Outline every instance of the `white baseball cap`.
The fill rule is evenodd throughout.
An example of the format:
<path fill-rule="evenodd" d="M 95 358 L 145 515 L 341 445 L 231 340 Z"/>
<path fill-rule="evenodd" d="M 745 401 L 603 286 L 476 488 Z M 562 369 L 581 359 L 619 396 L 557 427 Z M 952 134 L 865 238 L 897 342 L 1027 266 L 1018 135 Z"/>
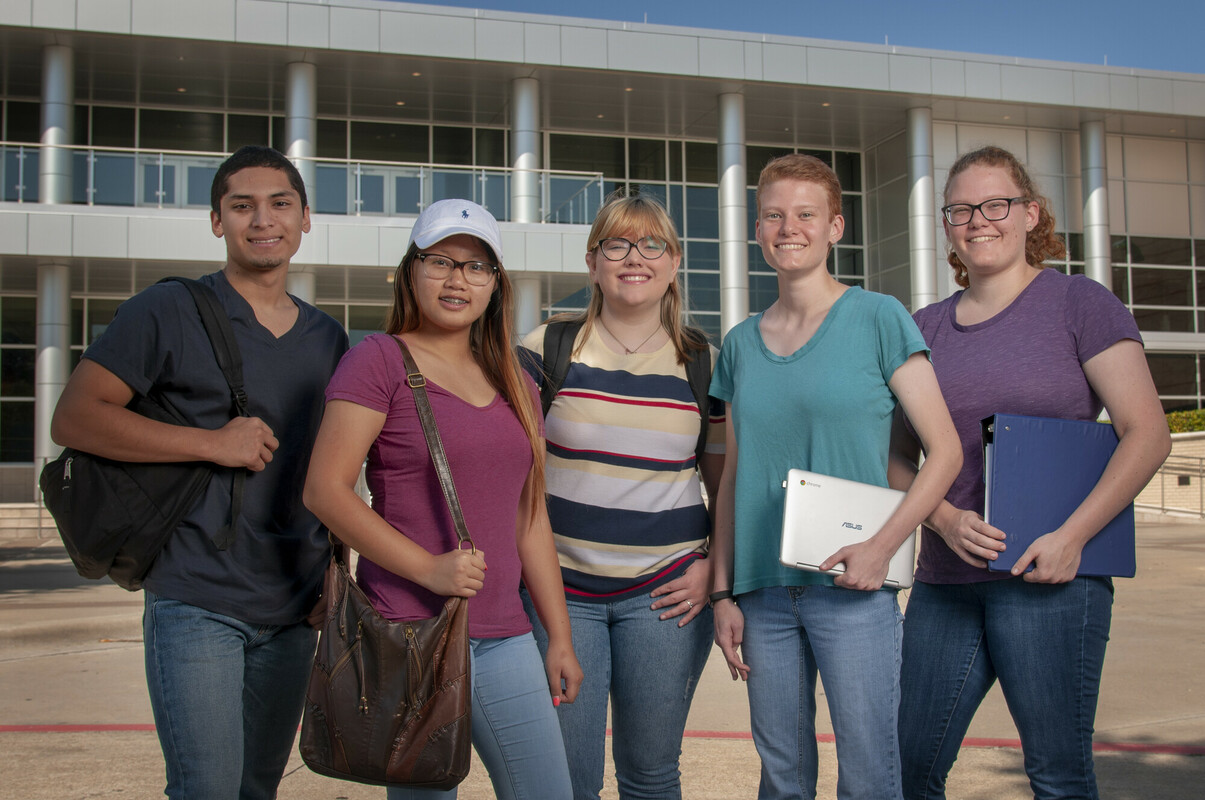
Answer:
<path fill-rule="evenodd" d="M 459 199 L 445 199 L 433 203 L 422 211 L 415 223 L 410 236 L 410 243 L 415 244 L 421 249 L 425 249 L 453 235 L 466 234 L 479 238 L 489 246 L 500 265 L 503 259 L 500 232 L 496 219 L 483 207 L 471 201 Z"/>

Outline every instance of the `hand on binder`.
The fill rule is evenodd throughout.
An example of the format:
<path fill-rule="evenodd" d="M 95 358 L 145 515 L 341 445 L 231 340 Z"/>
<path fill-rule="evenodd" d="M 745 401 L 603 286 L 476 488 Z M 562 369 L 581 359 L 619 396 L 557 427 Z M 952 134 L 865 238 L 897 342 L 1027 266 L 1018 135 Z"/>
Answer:
<path fill-rule="evenodd" d="M 950 549 L 965 562 L 975 567 L 986 568 L 989 560 L 994 561 L 1005 548 L 1004 540 L 1007 534 L 983 520 L 979 514 L 971 510 L 959 509 L 943 501 L 946 513 L 945 518 L 933 520 L 938 524 L 934 529 L 942 538 Z"/>
<path fill-rule="evenodd" d="M 1081 561 L 1082 543 L 1074 541 L 1060 530 L 1049 533 L 1039 537 L 1028 547 L 1010 571 L 1014 576 L 1023 575 L 1025 581 L 1037 583 L 1066 583 L 1075 578 Z M 1026 573 L 1032 563 L 1033 568 Z"/>

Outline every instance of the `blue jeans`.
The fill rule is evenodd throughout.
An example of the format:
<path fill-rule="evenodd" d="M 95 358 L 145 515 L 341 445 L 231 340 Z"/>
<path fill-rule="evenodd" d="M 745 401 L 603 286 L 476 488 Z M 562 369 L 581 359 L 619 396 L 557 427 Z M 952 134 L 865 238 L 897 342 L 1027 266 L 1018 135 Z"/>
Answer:
<path fill-rule="evenodd" d="M 284 626 L 256 625 L 146 592 L 143 618 L 146 674 L 154 718 L 165 760 L 168 797 L 178 800 L 268 800 L 274 798 L 297 733 L 318 632 L 304 623 Z"/>
<path fill-rule="evenodd" d="M 492 639 L 471 639 L 472 733 L 474 747 L 488 771 L 497 800 L 568 800 L 571 794 L 569 773 L 543 662 L 532 635 L 528 633 L 512 637 Z M 387 800 L 455 800 L 458 791 L 391 787 L 386 792 Z"/>
<path fill-rule="evenodd" d="M 762 763 L 758 798 L 810 800 L 815 797 L 818 765 L 815 725 L 817 672 L 822 677 L 835 736 L 838 761 L 838 799 L 897 800 L 901 797 L 897 721 L 902 618 L 894 591 L 863 592 L 827 586 L 765 588 L 741 595 L 739 601 L 744 617 L 743 660 L 751 667 L 747 685 L 753 738 Z"/>
<path fill-rule="evenodd" d="M 998 678 L 1021 739 L 1026 770 L 1036 799 L 1098 797 L 1093 765 L 1092 740 L 1099 687 L 1111 619 L 1112 585 L 1108 579 L 1082 577 L 1059 585 L 1031 584 L 1020 578 L 961 585 L 936 585 L 917 582 L 912 589 L 905 626 L 900 732 L 905 794 L 909 800 L 945 797 L 946 778 L 973 717 L 987 691 Z"/>
<path fill-rule="evenodd" d="M 598 800 L 603 785 L 608 700 L 612 701 L 612 748 L 620 800 L 636 799 L 679 800 L 681 796 L 679 762 L 681 744 L 691 701 L 712 646 L 713 630 L 711 608 L 705 608 L 686 626 L 678 627 L 678 618 L 659 620 L 665 609 L 651 610 L 652 598 L 645 594 L 609 603 L 586 603 L 567 598 L 574 650 L 586 676 L 575 703 L 560 706 L 558 714 L 568 756 L 575 800 Z M 525 592 L 524 600 L 542 651 L 547 649 L 547 637 Z"/>

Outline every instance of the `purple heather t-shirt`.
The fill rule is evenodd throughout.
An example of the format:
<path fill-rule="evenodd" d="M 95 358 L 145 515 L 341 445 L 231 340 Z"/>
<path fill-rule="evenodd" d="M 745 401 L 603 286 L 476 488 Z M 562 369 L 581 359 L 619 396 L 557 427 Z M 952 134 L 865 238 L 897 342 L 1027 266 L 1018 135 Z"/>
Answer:
<path fill-rule="evenodd" d="M 1124 338 L 1142 341 L 1133 316 L 1106 288 L 1084 276 L 1068 276 L 1053 269 L 1044 269 L 1008 307 L 987 321 L 969 326 L 957 324 L 954 312 L 963 292 L 916 312 L 915 319 L 931 351 L 931 360 L 963 446 L 963 467 L 945 498 L 955 507 L 984 513 L 983 459 L 980 421 L 998 412 L 1089 421 L 1097 419 L 1103 405 L 1083 374 L 1082 364 Z M 937 584 L 970 583 L 1010 577 L 1007 573 L 991 573 L 963 562 L 936 533 L 926 527 L 923 532 L 916 579 Z"/>
<path fill-rule="evenodd" d="M 499 395 L 486 407 L 475 407 L 428 380 L 427 392 L 455 483 L 468 530 L 477 548 L 484 553 L 488 566 L 483 589 L 469 601 L 469 634 L 475 638 L 500 638 L 522 634 L 532 630 L 518 594 L 521 568 L 516 546 L 516 522 L 520 495 L 532 465 L 532 453 L 526 434 L 509 404 Z M 426 445 L 398 345 L 389 334 L 372 334 L 343 357 L 326 391 L 326 400 L 345 400 L 386 414 L 384 427 L 368 452 L 366 476 L 374 510 L 401 532 L 431 553 L 445 553 L 458 545 L 455 529 Z M 423 619 L 437 615 L 447 600 L 360 557 L 356 577 L 375 608 L 387 618 L 395 620 Z"/>

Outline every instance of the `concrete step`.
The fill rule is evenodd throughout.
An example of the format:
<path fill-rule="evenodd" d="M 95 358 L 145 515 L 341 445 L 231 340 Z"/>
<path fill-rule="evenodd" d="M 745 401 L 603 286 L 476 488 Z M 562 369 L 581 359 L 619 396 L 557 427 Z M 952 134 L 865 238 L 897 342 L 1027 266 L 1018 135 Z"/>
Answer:
<path fill-rule="evenodd" d="M 43 506 L 33 503 L 9 503 L 0 505 L 0 540 L 27 539 L 58 539 L 58 532 L 53 519 Z"/>

